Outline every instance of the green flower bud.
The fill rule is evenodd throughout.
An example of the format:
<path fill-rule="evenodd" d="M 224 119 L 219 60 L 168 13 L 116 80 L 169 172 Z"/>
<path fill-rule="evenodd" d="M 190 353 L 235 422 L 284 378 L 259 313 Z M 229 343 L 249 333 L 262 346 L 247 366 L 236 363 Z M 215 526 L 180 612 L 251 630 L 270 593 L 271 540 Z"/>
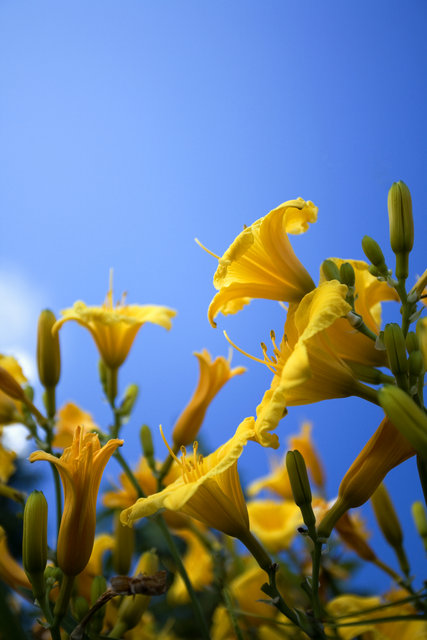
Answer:
<path fill-rule="evenodd" d="M 355 283 L 355 274 L 354 269 L 350 263 L 346 262 L 341 265 L 340 270 L 340 281 L 349 287 L 354 287 Z"/>
<path fill-rule="evenodd" d="M 378 273 L 384 274 L 388 274 L 388 271 L 383 253 L 380 247 L 376 241 L 369 236 L 365 235 L 362 240 L 362 248 L 365 254 L 368 259 L 372 264 L 376 270 L 372 275 L 378 275 Z"/>
<path fill-rule="evenodd" d="M 312 495 L 304 458 L 298 450 L 288 451 L 286 455 L 286 464 L 295 504 L 300 507 L 303 517 L 304 522 L 308 528 L 312 528 L 315 523 L 315 517 L 311 505 L 312 499 Z"/>
<path fill-rule="evenodd" d="M 381 530 L 386 540 L 396 553 L 403 572 L 407 575 L 409 574 L 409 567 L 406 555 L 403 549 L 403 534 L 399 520 L 388 492 L 384 484 L 380 484 L 371 497 L 371 501 L 376 519 Z"/>
<path fill-rule="evenodd" d="M 105 395 L 107 395 L 108 374 L 106 365 L 102 359 L 101 358 L 98 362 L 98 372 L 103 391 L 104 391 Z"/>
<path fill-rule="evenodd" d="M 412 212 L 412 205 L 411 196 L 408 188 L 404 182 L 400 181 L 392 184 L 388 196 L 388 205 L 390 236 L 391 248 L 397 257 L 396 266 L 396 275 L 398 279 L 407 278 L 408 274 L 408 257 L 413 245 L 414 237 L 414 228 Z"/>
<path fill-rule="evenodd" d="M 325 277 L 328 281 L 332 280 L 336 280 L 340 281 L 340 272 L 336 264 L 332 260 L 328 259 L 323 261 L 321 268 L 323 272 Z"/>
<path fill-rule="evenodd" d="M 406 340 L 406 348 L 409 354 L 413 353 L 412 352 L 420 349 L 419 341 L 418 337 L 416 333 L 412 331 L 411 331 L 407 333 Z"/>
<path fill-rule="evenodd" d="M 425 550 L 427 551 L 427 518 L 424 506 L 422 503 L 417 501 L 412 504 L 412 514 L 416 528 L 423 542 Z"/>
<path fill-rule="evenodd" d="M 141 443 L 144 455 L 151 469 L 153 470 L 155 469 L 154 448 L 151 431 L 148 425 L 143 425 L 140 431 L 140 435 Z"/>
<path fill-rule="evenodd" d="M 407 374 L 408 370 L 408 366 L 406 354 L 406 346 L 405 339 L 401 327 L 396 323 L 390 323 L 385 326 L 384 333 L 384 342 L 387 352 L 390 368 L 395 377 L 400 387 L 407 389 L 408 387 Z"/>
<path fill-rule="evenodd" d="M 424 373 L 424 367 L 422 354 L 420 350 L 415 350 L 410 353 L 408 360 L 408 367 L 410 376 L 416 378 Z"/>
<path fill-rule="evenodd" d="M 407 393 L 400 388 L 390 385 L 386 385 L 378 391 L 378 397 L 380 404 L 394 425 L 402 434 L 420 455 L 422 458 L 427 459 L 427 416 L 423 410 L 417 405 Z"/>
<path fill-rule="evenodd" d="M 48 506 L 47 502 L 42 492 L 35 490 L 29 496 L 25 505 L 23 519 L 23 539 L 22 556 L 23 566 L 28 578 L 33 586 L 33 592 L 36 599 L 40 601 L 43 599 L 45 592 L 45 586 L 44 573 L 47 561 L 47 528 Z"/>
<path fill-rule="evenodd" d="M 139 387 L 135 384 L 131 384 L 126 388 L 124 398 L 120 406 L 119 410 L 122 417 L 128 417 L 131 413 L 133 409 L 135 403 L 138 397 L 139 391 Z"/>
<path fill-rule="evenodd" d="M 94 606 L 97 601 L 103 593 L 104 594 L 107 590 L 107 584 L 106 579 L 102 576 L 96 576 L 93 580 L 91 586 L 91 605 Z M 91 634 L 99 635 L 102 629 L 105 613 L 105 607 L 101 607 L 91 618 L 90 622 L 89 627 Z"/>
<path fill-rule="evenodd" d="M 89 610 L 89 606 L 87 600 L 82 596 L 77 596 L 73 601 L 72 607 L 75 618 L 80 621 L 85 617 Z"/>
<path fill-rule="evenodd" d="M 135 532 L 133 528 L 121 524 L 118 514 L 115 520 L 115 540 L 113 554 L 113 568 L 116 573 L 120 575 L 127 575 L 130 569 L 134 549 L 135 537 Z"/>
<path fill-rule="evenodd" d="M 52 328 L 56 321 L 54 313 L 50 309 L 45 309 L 40 314 L 38 324 L 37 349 L 37 362 L 39 377 L 41 382 L 45 388 L 51 388 L 56 386 L 59 382 L 61 365 L 59 340 L 58 331 L 52 336 Z"/>

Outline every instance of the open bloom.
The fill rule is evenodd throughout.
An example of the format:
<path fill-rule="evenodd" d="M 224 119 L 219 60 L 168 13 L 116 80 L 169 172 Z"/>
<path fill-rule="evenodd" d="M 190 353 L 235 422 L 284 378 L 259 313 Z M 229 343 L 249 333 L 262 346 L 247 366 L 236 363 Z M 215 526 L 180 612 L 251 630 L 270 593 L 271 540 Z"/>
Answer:
<path fill-rule="evenodd" d="M 96 500 L 103 471 L 108 461 L 116 449 L 124 443 L 120 439 L 111 439 L 101 448 L 98 435 L 93 433 L 84 434 L 83 430 L 80 426 L 75 429 L 73 442 L 70 447 L 66 448 L 60 458 L 43 451 L 37 451 L 32 453 L 28 459 L 32 462 L 39 460 L 47 460 L 56 466 L 60 474 L 64 490 L 64 508 L 60 528 L 57 547 L 57 555 L 58 565 L 66 575 L 73 576 L 78 574 L 84 569 L 88 562 L 92 551 L 95 533 L 96 519 Z"/>
<path fill-rule="evenodd" d="M 183 563 L 194 589 L 199 592 L 214 581 L 214 563 L 212 554 L 193 531 L 189 530 L 181 530 L 176 534 L 185 541 L 187 545 L 186 551 L 183 556 Z M 177 573 L 167 595 L 168 602 L 174 605 L 181 605 L 189 602 L 189 595 L 186 587 L 181 575 Z"/>
<path fill-rule="evenodd" d="M 86 412 L 72 402 L 67 402 L 58 412 L 58 418 L 55 429 L 55 436 L 52 445 L 55 448 L 64 448 L 70 446 L 73 440 L 74 432 L 78 425 L 82 425 L 84 433 L 95 431 L 101 431 L 95 423 L 90 413 Z"/>
<path fill-rule="evenodd" d="M 261 403 L 257 408 L 256 439 L 264 446 L 278 447 L 278 437 L 270 432 L 276 428 L 281 418 L 285 415 L 287 406 L 297 406 L 334 398 L 339 398 L 357 395 L 364 397 L 372 390 L 359 383 L 344 360 L 332 349 L 327 331 L 337 319 L 343 317 L 350 309 L 350 305 L 345 301 L 347 287 L 336 281 L 330 281 L 322 284 L 304 297 L 298 305 L 290 305 L 285 326 L 285 332 L 279 348 L 272 334 L 274 352 L 271 357 L 267 355 L 267 349 L 263 344 L 264 360 L 259 360 L 267 365 L 274 374 L 270 388 L 266 392 Z"/>
<path fill-rule="evenodd" d="M 195 353 L 198 360 L 200 369 L 198 385 L 190 401 L 178 419 L 174 427 L 172 436 L 175 449 L 180 447 L 178 446 L 191 444 L 195 439 L 203 421 L 206 412 L 210 403 L 226 382 L 235 376 L 245 372 L 245 367 L 230 368 L 230 361 L 222 357 L 217 357 L 213 362 L 208 351 L 205 349 L 200 353 Z"/>
<path fill-rule="evenodd" d="M 177 480 L 158 493 L 137 500 L 134 505 L 121 513 L 121 522 L 128 525 L 143 517 L 152 515 L 160 509 L 167 509 L 181 512 L 200 521 L 208 526 L 240 539 L 246 538 L 249 533 L 249 518 L 237 470 L 237 462 L 248 440 L 254 433 L 254 418 L 246 418 L 239 426 L 234 436 L 217 450 L 205 458 L 197 454 L 197 442 L 193 446 L 193 455 L 189 458 L 182 447 L 182 457 L 175 461 L 180 465 L 182 474 Z"/>
<path fill-rule="evenodd" d="M 88 306 L 82 301 L 75 302 L 72 308 L 66 309 L 61 312 L 63 317 L 54 324 L 52 331 L 56 332 L 67 321 L 74 320 L 89 330 L 93 337 L 98 348 L 100 355 L 106 366 L 114 370 L 121 366 L 127 357 L 136 335 L 143 324 L 150 322 L 161 326 L 167 329 L 171 328 L 171 320 L 177 313 L 173 310 L 166 307 L 154 305 L 125 305 L 125 293 L 120 301 L 114 307 L 113 298 L 112 281 L 103 306 L 98 307 Z"/>
<path fill-rule="evenodd" d="M 297 302 L 315 286 L 312 279 L 295 254 L 289 241 L 288 234 L 300 234 L 308 229 L 309 224 L 316 221 L 318 208 L 312 203 L 300 198 L 283 203 L 242 231 L 221 258 L 217 256 L 219 263 L 214 278 L 214 285 L 219 291 L 212 300 L 207 314 L 212 325 L 216 326 L 214 320 L 218 313 L 228 314 L 235 313 L 253 298 L 261 298 L 291 302 Z"/>

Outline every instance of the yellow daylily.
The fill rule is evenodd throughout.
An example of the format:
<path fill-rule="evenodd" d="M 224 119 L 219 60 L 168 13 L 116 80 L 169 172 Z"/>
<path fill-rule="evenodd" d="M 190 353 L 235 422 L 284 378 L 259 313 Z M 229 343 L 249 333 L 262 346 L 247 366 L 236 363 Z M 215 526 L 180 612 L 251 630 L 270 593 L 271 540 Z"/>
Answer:
<path fill-rule="evenodd" d="M 114 548 L 114 539 L 111 535 L 103 533 L 96 536 L 94 542 L 91 554 L 88 562 L 85 568 L 79 575 L 77 579 L 77 593 L 85 598 L 90 604 L 91 598 L 91 586 L 93 579 L 97 576 L 103 575 L 103 557 L 105 552 L 110 551 Z"/>
<path fill-rule="evenodd" d="M 237 462 L 248 440 L 254 433 L 254 418 L 246 418 L 239 426 L 234 436 L 217 450 L 205 458 L 197 454 L 197 442 L 193 446 L 193 455 L 189 458 L 182 448 L 182 458 L 175 460 L 181 468 L 182 475 L 174 482 L 158 493 L 137 500 L 134 505 L 121 513 L 121 521 L 129 526 L 139 519 L 153 514 L 162 509 L 181 512 L 231 536 L 243 539 L 249 535 L 249 518 L 237 470 Z"/>
<path fill-rule="evenodd" d="M 247 502 L 251 530 L 266 548 L 273 553 L 277 553 L 289 547 L 297 533 L 297 528 L 303 524 L 300 509 L 293 501 L 287 500 L 280 502 L 272 500 L 255 500 Z"/>
<path fill-rule="evenodd" d="M 214 561 L 211 553 L 202 542 L 197 534 L 190 530 L 181 530 L 176 534 L 185 541 L 187 545 L 186 551 L 183 556 L 183 563 L 194 589 L 199 592 L 214 581 Z M 177 573 L 167 595 L 168 602 L 175 606 L 184 604 L 189 602 L 189 594 L 181 575 Z"/>
<path fill-rule="evenodd" d="M 22 403 L 12 398 L 1 390 L 0 391 L 0 425 L 4 425 L 11 424 L 15 422 L 19 422 L 23 420 L 22 407 Z M 8 372 L 16 381 L 20 385 L 26 384 L 27 380 L 23 373 L 21 368 L 16 359 L 11 356 L 0 355 L 0 366 Z"/>
<path fill-rule="evenodd" d="M 218 267 L 214 277 L 214 285 L 219 291 L 212 300 L 207 314 L 212 325 L 216 326 L 214 319 L 218 313 L 228 314 L 235 313 L 253 298 L 262 298 L 282 301 L 297 302 L 315 286 L 310 276 L 296 256 L 289 241 L 288 234 L 298 234 L 306 231 L 310 223 L 316 222 L 318 208 L 309 201 L 300 198 L 283 203 L 242 231 L 227 250 L 222 257 L 218 257 Z"/>
<path fill-rule="evenodd" d="M 280 419 L 286 414 L 286 407 L 313 403 L 328 399 L 357 395 L 372 400 L 373 390 L 357 381 L 349 367 L 331 347 L 327 331 L 337 319 L 346 315 L 350 309 L 350 305 L 346 302 L 347 287 L 336 281 L 329 281 L 322 284 L 303 298 L 299 305 L 290 305 L 287 316 L 284 335 L 279 349 L 273 339 L 274 355 L 270 358 L 264 346 L 264 363 L 275 373 L 271 385 L 257 409 L 256 436 L 257 441 L 264 446 L 278 447 L 278 436 L 269 432 L 276 428 Z"/>
<path fill-rule="evenodd" d="M 121 301 L 114 305 L 113 300 L 112 280 L 103 306 L 88 306 L 82 301 L 75 302 L 72 308 L 66 309 L 61 312 L 63 317 L 54 324 L 52 331 L 57 332 L 65 322 L 73 320 L 88 329 L 92 335 L 98 348 L 100 355 L 106 366 L 113 370 L 121 366 L 127 357 L 136 335 L 143 324 L 150 322 L 161 326 L 167 329 L 171 328 L 171 320 L 177 313 L 173 310 L 166 307 L 154 305 L 125 305 L 125 293 Z"/>
<path fill-rule="evenodd" d="M 341 482 L 338 492 L 338 498 L 334 504 L 323 519 L 319 527 L 323 534 L 329 535 L 335 523 L 348 509 L 360 506 L 369 499 L 389 471 L 409 458 L 416 454 L 412 446 L 400 432 L 394 426 L 386 416 L 378 428 L 349 468 Z"/>
<path fill-rule="evenodd" d="M 245 372 L 245 367 L 230 368 L 230 361 L 222 357 L 218 357 L 213 361 L 208 351 L 205 349 L 200 353 L 195 353 L 199 363 L 199 379 L 197 387 L 190 401 L 187 406 L 179 417 L 174 427 L 172 435 L 174 446 L 174 450 L 178 450 L 181 445 L 186 445 L 190 444 L 194 441 L 201 426 L 206 412 L 209 405 L 215 396 L 228 380 L 235 376 Z"/>
<path fill-rule="evenodd" d="M 32 589 L 31 584 L 23 568 L 13 557 L 10 553 L 8 547 L 6 533 L 3 527 L 0 526 L 0 579 L 13 589 L 15 590 L 21 588 L 28 589 L 31 593 Z"/>
<path fill-rule="evenodd" d="M 15 469 L 14 461 L 16 457 L 16 453 L 13 451 L 4 448 L 0 440 L 0 482 L 7 483 L 11 475 L 14 473 Z M 0 428 L 0 437 L 1 439 L 1 426 Z"/>
<path fill-rule="evenodd" d="M 362 317 L 365 324 L 372 332 L 378 335 L 381 327 L 381 303 L 385 301 L 399 301 L 399 297 L 395 289 L 389 286 L 387 282 L 381 282 L 368 271 L 369 266 L 366 262 L 352 259 L 347 260 L 335 258 L 331 258 L 338 268 L 343 264 L 347 262 L 353 267 L 355 276 L 355 311 Z M 356 330 L 351 326 L 347 319 L 343 318 L 337 320 L 327 332 L 333 349 L 343 359 L 369 366 L 387 366 L 387 359 L 386 352 L 375 348 L 375 342 Z M 325 281 L 325 274 L 321 266 L 319 284 Z"/>
<path fill-rule="evenodd" d="M 72 402 L 67 402 L 58 412 L 58 419 L 55 426 L 55 435 L 52 444 L 53 448 L 63 448 L 71 446 L 73 440 L 74 432 L 77 426 L 80 425 L 85 433 L 96 431 L 101 431 L 95 423 L 91 414 L 82 410 L 79 406 Z"/>
<path fill-rule="evenodd" d="M 84 434 L 83 430 L 79 425 L 74 432 L 74 438 L 71 446 L 65 449 L 60 458 L 43 451 L 33 452 L 29 457 L 30 463 L 39 460 L 47 460 L 56 466 L 60 474 L 64 490 L 64 506 L 58 539 L 57 550 L 58 565 L 67 576 L 74 576 L 80 573 L 88 563 L 94 543 L 96 520 L 96 501 L 102 474 L 106 464 L 117 448 L 123 444 L 123 440 L 111 439 L 101 448 L 98 435 L 93 433 Z"/>

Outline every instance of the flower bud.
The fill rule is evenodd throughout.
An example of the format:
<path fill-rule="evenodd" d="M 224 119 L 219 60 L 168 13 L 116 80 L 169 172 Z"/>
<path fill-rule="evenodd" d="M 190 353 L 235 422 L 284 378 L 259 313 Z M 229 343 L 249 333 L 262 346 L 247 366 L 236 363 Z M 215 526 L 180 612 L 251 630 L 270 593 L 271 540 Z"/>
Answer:
<path fill-rule="evenodd" d="M 349 287 L 354 287 L 355 283 L 355 274 L 353 266 L 350 263 L 346 262 L 341 265 L 340 270 L 340 281 Z"/>
<path fill-rule="evenodd" d="M 324 274 L 326 280 L 330 281 L 331 280 L 336 280 L 340 281 L 340 272 L 336 264 L 331 259 L 327 259 L 322 262 L 321 268 Z"/>
<path fill-rule="evenodd" d="M 139 622 L 142 616 L 147 609 L 150 601 L 150 596 L 139 594 L 131 596 L 125 596 L 120 605 L 117 616 L 117 620 L 113 630 L 109 633 L 109 637 L 114 638 L 121 638 L 125 632 L 135 627 Z M 155 574 L 158 569 L 158 557 L 154 551 L 148 551 L 142 555 L 136 568 L 135 575 L 144 574 L 149 576 Z"/>
<path fill-rule="evenodd" d="M 424 506 L 421 502 L 417 501 L 412 504 L 412 514 L 415 525 L 424 545 L 427 552 L 427 518 Z"/>
<path fill-rule="evenodd" d="M 378 397 L 380 404 L 394 425 L 421 456 L 423 458 L 427 458 L 427 416 L 423 410 L 417 405 L 407 393 L 400 388 L 390 385 L 386 385 L 378 391 Z"/>
<path fill-rule="evenodd" d="M 424 369 L 423 358 L 420 350 L 415 350 L 410 353 L 408 360 L 408 367 L 410 376 L 417 378 L 424 373 Z"/>
<path fill-rule="evenodd" d="M 404 182 L 400 181 L 392 184 L 388 196 L 388 207 L 390 236 L 391 248 L 397 257 L 396 266 L 396 275 L 398 279 L 407 278 L 408 274 L 408 257 L 413 245 L 414 237 L 414 227 L 412 213 L 412 205 L 411 196 L 408 188 Z"/>
<path fill-rule="evenodd" d="M 118 516 L 115 518 L 115 529 L 113 557 L 113 568 L 116 573 L 120 575 L 127 575 L 130 569 L 134 549 L 135 537 L 135 532 L 134 528 L 122 525 Z"/>
<path fill-rule="evenodd" d="M 138 397 L 139 391 L 139 387 L 135 384 L 131 384 L 126 388 L 124 398 L 119 408 L 120 414 L 123 418 L 129 417 L 133 409 L 135 403 Z"/>
<path fill-rule="evenodd" d="M 140 436 L 143 452 L 149 466 L 153 471 L 156 470 L 156 465 L 154 455 L 154 447 L 152 438 L 151 431 L 148 425 L 142 425 L 140 432 Z"/>
<path fill-rule="evenodd" d="M 380 247 L 376 241 L 369 236 L 365 235 L 362 240 L 362 248 L 366 256 L 379 273 L 386 275 L 388 274 L 388 271 L 383 253 Z"/>
<path fill-rule="evenodd" d="M 301 510 L 304 522 L 309 529 L 315 525 L 315 517 L 311 505 L 312 499 L 312 495 L 304 458 L 298 450 L 288 451 L 286 455 L 286 465 L 293 494 L 295 503 Z"/>
<path fill-rule="evenodd" d="M 404 388 L 408 388 L 407 374 L 408 370 L 408 366 L 406 354 L 406 345 L 404 336 L 401 327 L 396 323 L 390 323 L 385 326 L 384 333 L 384 343 L 386 347 L 390 369 L 395 376 L 398 384 Z"/>
<path fill-rule="evenodd" d="M 107 583 L 104 576 L 99 575 L 94 577 L 91 586 L 91 605 L 94 606 L 97 601 L 107 590 Z M 90 633 L 98 636 L 101 632 L 103 625 L 104 617 L 106 612 L 105 607 L 101 607 L 91 618 L 89 626 Z"/>
<path fill-rule="evenodd" d="M 45 388 L 51 388 L 57 386 L 60 376 L 60 370 L 61 366 L 59 341 L 58 332 L 52 335 L 52 328 L 56 321 L 54 313 L 50 309 L 45 309 L 40 313 L 38 324 L 37 349 L 37 362 L 39 377 L 41 382 Z"/>
<path fill-rule="evenodd" d="M 24 509 L 23 522 L 23 543 L 22 554 L 23 566 L 28 578 L 33 586 L 33 592 L 36 599 L 40 601 L 44 597 L 45 589 L 44 572 L 47 561 L 47 525 L 48 507 L 46 499 L 41 491 L 34 490 L 29 496 Z"/>
<path fill-rule="evenodd" d="M 106 396 L 107 396 L 108 374 L 107 368 L 103 360 L 101 358 L 98 362 L 98 373 L 102 388 Z"/>
<path fill-rule="evenodd" d="M 403 547 L 403 534 L 399 520 L 388 492 L 384 484 L 381 483 L 371 497 L 371 502 L 377 522 L 385 538 L 389 544 L 396 552 L 402 570 L 407 576 L 409 573 L 409 565 Z"/>
<path fill-rule="evenodd" d="M 416 333 L 412 331 L 411 331 L 407 333 L 406 340 L 406 348 L 409 354 L 410 354 L 414 351 L 419 350 L 420 346 L 418 337 Z"/>

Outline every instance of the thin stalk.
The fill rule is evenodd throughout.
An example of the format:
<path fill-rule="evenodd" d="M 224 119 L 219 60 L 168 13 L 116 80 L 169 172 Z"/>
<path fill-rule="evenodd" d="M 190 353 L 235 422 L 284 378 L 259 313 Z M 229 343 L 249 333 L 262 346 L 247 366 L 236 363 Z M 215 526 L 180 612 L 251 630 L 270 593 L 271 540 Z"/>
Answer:
<path fill-rule="evenodd" d="M 242 632 L 239 626 L 237 618 L 233 609 L 233 606 L 230 594 L 226 587 L 224 587 L 223 592 L 222 591 L 224 603 L 232 625 L 237 640 L 244 640 L 243 637 Z"/>
<path fill-rule="evenodd" d="M 54 464 L 50 463 L 50 466 L 52 470 L 54 480 L 56 503 L 56 511 L 57 531 L 57 535 L 59 535 L 59 531 L 62 517 L 62 503 L 61 484 L 59 474 L 57 468 Z"/>
<path fill-rule="evenodd" d="M 319 585 L 320 563 L 322 547 L 322 543 L 317 540 L 313 540 L 314 547 L 311 555 L 312 557 L 312 602 L 314 614 L 316 619 L 320 620 L 322 616 L 322 609 L 319 598 Z"/>
<path fill-rule="evenodd" d="M 59 627 L 61 621 L 67 611 L 69 602 L 71 595 L 74 583 L 74 576 L 68 576 L 64 574 L 62 580 L 60 591 L 58 598 L 55 604 L 54 611 L 54 620 L 52 630 Z"/>

